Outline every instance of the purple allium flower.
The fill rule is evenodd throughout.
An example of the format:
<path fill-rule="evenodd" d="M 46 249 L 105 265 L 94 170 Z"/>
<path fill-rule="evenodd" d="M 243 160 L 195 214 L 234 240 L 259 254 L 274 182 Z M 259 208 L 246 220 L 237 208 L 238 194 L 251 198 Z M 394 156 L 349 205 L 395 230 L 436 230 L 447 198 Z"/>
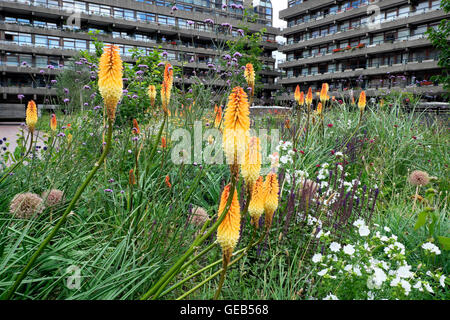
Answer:
<path fill-rule="evenodd" d="M 187 24 L 189 25 L 193 25 L 196 23 L 194 21 L 188 20 L 187 19 Z"/>
<path fill-rule="evenodd" d="M 132 96 L 132 99 L 138 99 L 139 98 L 138 95 L 136 95 L 136 94 Z"/>
<path fill-rule="evenodd" d="M 226 9 L 228 6 L 225 4 L 223 4 L 222 7 L 222 9 Z"/>
<path fill-rule="evenodd" d="M 63 89 L 65 94 L 69 94 L 69 89 L 65 88 Z"/>
<path fill-rule="evenodd" d="M 168 55 L 168 53 L 169 52 L 166 51 L 162 52 L 162 56 L 165 57 L 169 56 Z"/>
<path fill-rule="evenodd" d="M 88 106 L 90 104 L 86 102 L 85 104 L 84 102 L 84 106 Z"/>
<path fill-rule="evenodd" d="M 47 68 L 49 69 L 53 69 L 56 68 L 52 65 L 47 65 Z"/>
<path fill-rule="evenodd" d="M 57 137 L 65 137 L 66 136 L 65 133 L 62 132 L 58 134 Z"/>
<path fill-rule="evenodd" d="M 51 80 L 51 84 L 56 84 L 57 82 L 57 80 Z"/>
<path fill-rule="evenodd" d="M 67 98 L 62 101 L 65 103 L 71 102 L 70 101 L 70 99 Z"/>
<path fill-rule="evenodd" d="M 231 60 L 231 56 L 228 54 L 227 54 L 222 58 L 225 60 Z"/>
<path fill-rule="evenodd" d="M 84 88 L 86 90 L 91 90 L 91 87 L 89 85 L 85 85 Z"/>
<path fill-rule="evenodd" d="M 171 9 L 171 11 L 177 11 L 178 9 L 175 4 Z"/>
<path fill-rule="evenodd" d="M 142 75 L 145 73 L 141 70 L 140 70 L 136 72 L 136 75 Z"/>
<path fill-rule="evenodd" d="M 160 67 L 165 66 L 165 63 L 163 62 L 161 62 L 156 66 Z"/>
<path fill-rule="evenodd" d="M 101 109 L 101 106 L 96 106 L 92 109 L 94 110 L 98 110 Z"/>
<path fill-rule="evenodd" d="M 18 97 L 19 100 L 21 100 L 25 98 L 26 97 L 22 94 L 19 94 Z"/>
<path fill-rule="evenodd" d="M 105 189 L 104 192 L 107 193 L 113 193 L 113 190 L 111 189 Z"/>
<path fill-rule="evenodd" d="M 44 70 L 40 70 L 40 74 L 44 74 L 46 72 Z"/>
<path fill-rule="evenodd" d="M 140 68 L 148 69 L 149 68 L 148 65 L 142 64 L 138 65 L 139 69 Z"/>
<path fill-rule="evenodd" d="M 237 32 L 242 36 L 246 35 L 245 34 L 244 30 L 240 29 L 238 29 Z"/>
<path fill-rule="evenodd" d="M 28 65 L 29 64 L 25 61 L 24 61 L 20 64 L 24 67 Z"/>
<path fill-rule="evenodd" d="M 243 55 L 239 52 L 235 52 L 237 53 L 234 53 L 233 57 L 236 58 L 241 58 L 242 56 Z"/>
<path fill-rule="evenodd" d="M 129 91 L 126 89 L 124 89 L 123 92 L 125 94 L 127 94 Z"/>
<path fill-rule="evenodd" d="M 94 99 L 95 98 L 97 94 L 94 92 L 95 93 L 91 94 L 90 98 L 91 96 L 91 99 Z"/>
<path fill-rule="evenodd" d="M 207 18 L 209 19 L 205 19 L 204 22 L 205 23 L 210 24 L 214 24 L 214 20 Z"/>

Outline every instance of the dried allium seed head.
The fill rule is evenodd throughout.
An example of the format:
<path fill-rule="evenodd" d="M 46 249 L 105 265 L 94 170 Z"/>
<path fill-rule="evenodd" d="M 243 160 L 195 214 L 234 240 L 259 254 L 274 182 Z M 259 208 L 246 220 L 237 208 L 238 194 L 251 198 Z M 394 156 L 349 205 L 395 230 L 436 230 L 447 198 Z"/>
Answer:
<path fill-rule="evenodd" d="M 210 218 L 207 212 L 204 208 L 200 207 L 195 207 L 197 208 L 193 208 L 191 217 L 189 219 L 189 223 L 193 225 L 198 227 L 202 227 Z"/>
<path fill-rule="evenodd" d="M 410 183 L 415 186 L 425 186 L 429 184 L 430 180 L 429 174 L 423 171 L 417 170 L 411 173 L 408 180 L 409 180 Z"/>
<path fill-rule="evenodd" d="M 64 192 L 56 189 L 52 189 L 54 190 L 46 191 L 42 194 L 42 199 L 43 199 L 46 206 L 48 207 L 52 207 L 57 205 L 61 203 L 64 199 Z"/>
<path fill-rule="evenodd" d="M 44 210 L 44 206 L 43 199 L 36 194 L 30 193 L 24 193 L 20 194 L 17 194 L 13 199 L 10 204 L 10 213 L 16 217 L 22 219 L 27 219 L 32 218 L 35 214 L 39 215 Z"/>

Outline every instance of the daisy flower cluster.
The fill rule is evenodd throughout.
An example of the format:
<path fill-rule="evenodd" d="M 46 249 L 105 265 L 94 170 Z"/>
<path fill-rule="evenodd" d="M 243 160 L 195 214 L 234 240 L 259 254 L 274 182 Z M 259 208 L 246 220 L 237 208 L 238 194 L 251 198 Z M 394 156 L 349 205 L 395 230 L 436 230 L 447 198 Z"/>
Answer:
<path fill-rule="evenodd" d="M 447 276 L 440 270 L 433 271 L 423 262 L 417 262 L 414 266 L 408 263 L 413 254 L 406 249 L 404 244 L 399 241 L 397 236 L 391 232 L 390 228 L 375 225 L 380 231 L 372 232 L 363 219 L 359 219 L 353 223 L 353 227 L 346 241 L 337 242 L 328 232 L 319 232 L 315 237 L 320 239 L 323 246 L 319 246 L 320 252 L 315 253 L 311 259 L 316 277 L 321 282 L 317 287 L 318 293 L 313 295 L 317 298 L 326 300 L 347 299 L 370 300 L 379 299 L 423 299 L 445 295 Z M 427 254 L 436 255 L 440 254 L 439 248 L 431 243 L 426 243 L 419 248 Z"/>

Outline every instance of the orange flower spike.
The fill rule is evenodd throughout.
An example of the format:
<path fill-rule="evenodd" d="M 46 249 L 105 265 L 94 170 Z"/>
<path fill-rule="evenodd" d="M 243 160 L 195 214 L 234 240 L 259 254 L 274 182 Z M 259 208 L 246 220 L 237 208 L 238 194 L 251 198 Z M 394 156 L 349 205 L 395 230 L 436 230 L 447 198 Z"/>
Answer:
<path fill-rule="evenodd" d="M 266 229 L 268 232 L 272 224 L 274 214 L 278 207 L 279 203 L 279 186 L 278 179 L 276 173 L 271 172 L 266 178 L 264 185 L 265 201 L 264 207 L 265 211 L 265 223 Z"/>
<path fill-rule="evenodd" d="M 366 95 L 365 91 L 362 91 L 360 95 L 359 101 L 358 102 L 358 106 L 361 112 L 363 112 L 365 110 L 367 102 L 366 99 Z"/>
<path fill-rule="evenodd" d="M 228 104 L 225 113 L 225 119 L 224 124 L 225 128 L 223 138 L 223 147 L 229 164 L 236 164 L 241 163 L 238 158 L 244 156 L 245 148 L 247 144 L 246 137 L 248 137 L 248 132 L 250 128 L 250 121 L 249 114 L 250 116 L 248 97 L 244 90 L 240 87 L 235 87 L 229 97 Z"/>
<path fill-rule="evenodd" d="M 311 105 L 313 101 L 313 97 L 312 88 L 310 87 L 307 94 L 306 100 L 306 104 L 309 106 L 311 106 Z"/>
<path fill-rule="evenodd" d="M 123 64 L 119 53 L 118 52 L 118 47 L 113 45 L 106 46 L 100 59 L 98 76 L 99 78 L 98 82 L 99 90 L 104 101 L 107 112 L 107 115 L 110 121 L 114 121 L 117 106 L 123 94 Z"/>
<path fill-rule="evenodd" d="M 38 119 L 38 114 L 37 107 L 34 101 L 32 100 L 30 100 L 27 107 L 26 114 L 26 123 L 28 127 L 30 132 L 32 133 L 36 130 L 35 129 Z"/>
<path fill-rule="evenodd" d="M 55 132 L 57 129 L 57 119 L 55 114 L 52 114 L 51 116 L 50 123 L 50 127 L 53 132 Z"/>
<path fill-rule="evenodd" d="M 161 140 L 161 146 L 162 148 L 166 148 L 167 146 L 166 138 L 164 137 L 162 137 Z"/>
<path fill-rule="evenodd" d="M 303 106 L 305 103 L 305 96 L 303 90 L 300 94 L 299 103 L 300 106 Z"/>
<path fill-rule="evenodd" d="M 328 97 L 329 85 L 327 83 L 323 83 L 322 85 L 322 89 L 320 95 L 320 99 L 322 103 L 322 104 L 326 104 L 324 103 L 330 98 Z"/>
<path fill-rule="evenodd" d="M 132 133 L 135 135 L 139 135 L 140 133 L 140 129 L 138 123 L 136 119 L 133 119 L 133 126 Z"/>
<path fill-rule="evenodd" d="M 218 107 L 216 106 L 217 110 L 216 108 L 215 127 L 218 128 L 219 128 L 221 124 L 223 115 L 222 108 L 223 107 Z"/>
<path fill-rule="evenodd" d="M 247 146 L 243 163 L 242 162 L 241 169 L 242 175 L 244 179 L 247 184 L 247 186 L 251 188 L 256 181 L 260 175 L 262 159 L 261 152 L 260 142 L 259 138 L 255 137 L 251 137 Z"/>
<path fill-rule="evenodd" d="M 244 72 L 244 76 L 246 80 L 248 85 L 253 89 L 255 84 L 255 73 L 253 65 L 254 64 L 248 63 L 245 68 Z"/>
<path fill-rule="evenodd" d="M 300 87 L 298 84 L 297 86 L 294 94 L 295 100 L 300 106 L 300 94 L 301 96 Z"/>
<path fill-rule="evenodd" d="M 134 172 L 134 171 L 132 168 L 129 173 L 129 182 L 130 186 L 136 185 L 136 178 Z"/>
<path fill-rule="evenodd" d="M 173 87 L 173 68 L 170 63 L 166 63 L 165 68 L 164 74 L 164 78 L 161 89 L 161 97 L 162 105 L 164 112 L 168 113 L 168 107 L 170 103 L 172 87 Z"/>
<path fill-rule="evenodd" d="M 165 179 L 165 184 L 166 184 L 168 188 L 172 188 L 172 185 L 170 181 L 170 177 L 168 174 Z"/>
<path fill-rule="evenodd" d="M 240 208 L 236 188 L 233 193 L 233 197 L 228 212 L 223 212 L 226 208 L 227 203 L 230 196 L 231 189 L 231 185 L 227 185 L 224 190 L 221 197 L 218 214 L 219 214 L 221 218 L 224 213 L 226 216 L 222 223 L 220 225 L 217 230 L 217 242 L 221 245 L 225 261 L 229 262 L 239 239 L 240 233 L 241 217 Z"/>
<path fill-rule="evenodd" d="M 257 229 L 259 226 L 259 220 L 264 212 L 265 199 L 264 188 L 264 180 L 261 175 L 256 181 L 253 186 L 252 191 L 252 195 L 248 210 L 251 217 L 251 222 Z"/>

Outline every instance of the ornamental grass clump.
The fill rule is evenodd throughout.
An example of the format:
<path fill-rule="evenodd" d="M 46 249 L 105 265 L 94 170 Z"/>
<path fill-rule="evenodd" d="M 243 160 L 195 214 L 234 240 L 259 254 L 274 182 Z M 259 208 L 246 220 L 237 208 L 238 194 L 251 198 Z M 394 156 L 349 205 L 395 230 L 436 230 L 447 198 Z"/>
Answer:
<path fill-rule="evenodd" d="M 93 178 L 100 167 L 105 161 L 111 147 L 112 136 L 116 110 L 123 91 L 123 66 L 121 58 L 118 52 L 118 46 L 110 45 L 105 47 L 99 63 L 99 81 L 98 79 L 99 90 L 103 98 L 108 120 L 107 136 L 100 159 L 95 164 L 85 180 L 78 189 L 71 201 L 58 222 L 40 245 L 36 252 L 32 256 L 25 267 L 16 279 L 12 287 L 3 294 L 1 298 L 10 299 L 19 287 L 37 259 L 65 222 L 68 216 L 76 204 L 90 182 Z M 33 117 L 30 123 L 33 123 Z"/>

